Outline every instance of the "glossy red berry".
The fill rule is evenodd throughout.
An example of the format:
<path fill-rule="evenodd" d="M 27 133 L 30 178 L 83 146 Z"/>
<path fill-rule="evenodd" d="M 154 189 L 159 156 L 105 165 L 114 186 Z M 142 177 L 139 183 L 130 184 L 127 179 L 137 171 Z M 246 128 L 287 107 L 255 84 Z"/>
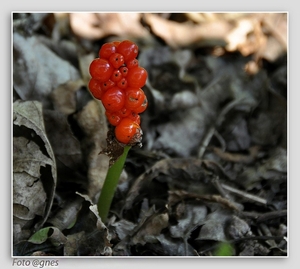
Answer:
<path fill-rule="evenodd" d="M 112 74 L 110 78 L 112 80 L 110 81 L 116 82 L 120 81 L 122 78 L 123 77 L 120 71 L 121 70 L 115 69 Z"/>
<path fill-rule="evenodd" d="M 109 58 L 109 62 L 113 67 L 117 69 L 123 65 L 124 63 L 124 56 L 122 54 L 118 53 L 113 53 Z"/>
<path fill-rule="evenodd" d="M 113 126 L 117 126 L 118 125 L 122 118 L 117 112 L 112 112 L 106 111 L 105 114 L 109 123 Z"/>
<path fill-rule="evenodd" d="M 131 110 L 130 110 L 125 107 L 123 107 L 119 112 L 118 110 L 118 115 L 119 115 L 123 118 L 128 116 L 132 113 Z"/>
<path fill-rule="evenodd" d="M 147 71 L 143 68 L 139 66 L 131 69 L 130 68 L 127 76 L 126 78 L 128 83 L 129 88 L 130 87 L 139 88 L 142 88 L 145 84 L 148 76 Z"/>
<path fill-rule="evenodd" d="M 122 78 L 119 82 L 118 80 L 117 86 L 120 88 L 125 90 L 127 87 L 128 83 L 126 78 Z"/>
<path fill-rule="evenodd" d="M 99 57 L 105 59 L 107 59 L 108 60 L 110 56 L 114 53 L 116 53 L 116 48 L 117 46 L 112 42 L 108 43 L 103 44 L 99 51 Z"/>
<path fill-rule="evenodd" d="M 135 122 L 140 125 L 140 115 L 139 114 L 132 111 L 131 111 L 129 115 L 127 117 L 134 121 Z"/>
<path fill-rule="evenodd" d="M 124 57 L 125 62 L 126 62 L 133 59 L 137 57 L 138 53 L 138 46 L 133 42 L 129 40 L 124 40 L 119 44 L 117 48 L 117 52 L 123 55 Z"/>
<path fill-rule="evenodd" d="M 90 75 L 94 78 L 102 82 L 104 82 L 109 79 L 112 74 L 114 69 L 107 60 L 99 58 L 95 58 L 91 63 L 89 69 Z"/>
<path fill-rule="evenodd" d="M 88 87 L 93 96 L 97 99 L 101 100 L 101 99 L 103 95 L 104 91 L 101 86 L 102 84 L 103 83 L 94 78 L 91 78 L 89 82 Z"/>
<path fill-rule="evenodd" d="M 137 59 L 133 59 L 129 61 L 126 63 L 126 66 L 129 68 L 127 69 L 131 69 L 135 67 L 139 66 L 139 63 Z"/>
<path fill-rule="evenodd" d="M 140 127 L 136 122 L 131 119 L 127 117 L 125 118 L 123 118 L 115 128 L 115 133 L 116 139 L 120 142 L 126 144 L 130 144 L 128 143 L 139 141 L 141 137 L 142 133 L 142 131 Z"/>
<path fill-rule="evenodd" d="M 119 70 L 122 75 L 122 77 L 126 77 L 128 73 L 128 68 L 125 66 L 122 67 L 121 66 Z"/>
<path fill-rule="evenodd" d="M 147 109 L 148 105 L 148 101 L 146 96 L 145 94 L 144 99 L 141 105 L 131 110 L 134 112 L 139 114 L 142 113 Z"/>
<path fill-rule="evenodd" d="M 112 87 L 105 92 L 102 97 L 102 102 L 105 109 L 111 112 L 115 112 L 120 110 L 124 107 L 125 101 L 125 94 L 122 89 L 121 89 L 117 87 Z"/>
<path fill-rule="evenodd" d="M 125 107 L 130 110 L 133 110 L 141 106 L 144 101 L 145 97 L 144 91 L 142 89 L 138 88 L 127 88 L 126 90 Z"/>
<path fill-rule="evenodd" d="M 109 80 L 106 81 L 102 83 L 102 89 L 105 91 L 113 87 L 114 85 L 115 87 L 115 82 L 113 82 L 113 81 L 109 79 Z"/>

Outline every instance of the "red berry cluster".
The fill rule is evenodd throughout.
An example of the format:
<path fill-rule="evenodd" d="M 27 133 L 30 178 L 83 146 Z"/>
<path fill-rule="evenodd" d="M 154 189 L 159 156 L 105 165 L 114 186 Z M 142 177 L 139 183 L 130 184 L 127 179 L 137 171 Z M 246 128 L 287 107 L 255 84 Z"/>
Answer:
<path fill-rule="evenodd" d="M 147 97 L 141 88 L 145 85 L 148 74 L 146 70 L 139 66 L 139 62 L 136 58 L 138 54 L 138 46 L 133 42 L 129 40 L 125 40 L 121 42 L 117 41 L 103 44 L 99 51 L 99 58 L 94 59 L 91 63 L 89 69 L 91 77 L 88 87 L 93 96 L 101 101 L 106 110 L 105 114 L 110 124 L 115 127 L 115 135 L 118 141 L 125 144 L 134 142 L 134 139 L 139 138 L 142 134 L 140 126 L 140 113 L 144 112 L 148 105 Z"/>

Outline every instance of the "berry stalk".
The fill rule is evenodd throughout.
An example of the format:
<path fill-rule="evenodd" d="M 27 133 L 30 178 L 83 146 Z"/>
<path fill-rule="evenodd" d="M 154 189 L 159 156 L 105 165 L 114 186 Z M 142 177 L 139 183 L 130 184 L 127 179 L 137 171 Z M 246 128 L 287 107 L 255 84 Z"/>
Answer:
<path fill-rule="evenodd" d="M 131 147 L 131 146 L 126 145 L 124 148 L 123 154 L 119 157 L 116 161 L 108 170 L 104 184 L 102 189 L 100 195 L 97 206 L 99 215 L 101 218 L 102 222 L 105 222 L 107 218 L 111 205 L 117 185 L 127 157 L 127 155 Z"/>

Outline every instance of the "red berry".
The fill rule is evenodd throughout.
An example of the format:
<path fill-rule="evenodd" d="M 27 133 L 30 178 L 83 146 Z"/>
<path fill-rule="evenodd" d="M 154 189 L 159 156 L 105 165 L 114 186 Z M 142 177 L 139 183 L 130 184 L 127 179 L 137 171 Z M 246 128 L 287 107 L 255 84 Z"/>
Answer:
<path fill-rule="evenodd" d="M 131 119 L 126 117 L 127 118 L 123 118 L 115 128 L 115 135 L 117 140 L 122 143 L 126 144 L 138 141 L 140 141 L 141 135 L 142 135 L 142 131 L 139 125 Z"/>
<path fill-rule="evenodd" d="M 118 87 L 122 89 L 126 89 L 128 84 L 127 81 L 127 79 L 126 78 L 122 78 L 117 84 Z"/>
<path fill-rule="evenodd" d="M 133 42 L 129 40 L 124 40 L 119 44 L 117 48 L 117 52 L 123 55 L 124 57 L 125 62 L 126 62 L 133 59 L 137 57 L 138 53 L 138 46 Z"/>
<path fill-rule="evenodd" d="M 102 45 L 101 49 L 99 51 L 99 57 L 105 59 L 107 59 L 108 60 L 110 56 L 114 53 L 116 53 L 116 45 L 112 42 L 108 43 L 106 43 Z"/>
<path fill-rule="evenodd" d="M 129 61 L 126 63 L 126 65 L 128 68 L 129 69 L 139 66 L 139 63 L 137 59 L 133 59 Z"/>
<path fill-rule="evenodd" d="M 126 79 L 127 77 L 128 86 L 131 87 L 138 88 L 142 88 L 145 84 L 148 76 L 147 71 L 143 68 L 139 66 L 131 69 L 130 68 Z"/>
<path fill-rule="evenodd" d="M 131 111 L 125 107 L 123 107 L 119 112 L 118 110 L 118 115 L 119 115 L 123 118 L 129 116 L 131 113 Z"/>
<path fill-rule="evenodd" d="M 112 80 L 110 81 L 116 82 L 120 81 L 122 79 L 122 75 L 120 71 L 117 69 L 115 70 L 114 70 L 112 74 L 110 79 Z"/>
<path fill-rule="evenodd" d="M 124 58 L 122 54 L 118 53 L 114 53 L 109 57 L 109 61 L 112 66 L 117 69 L 123 65 L 124 63 Z"/>
<path fill-rule="evenodd" d="M 148 105 L 148 101 L 146 96 L 145 94 L 144 99 L 141 105 L 131 110 L 134 112 L 139 114 L 142 113 L 147 109 Z"/>
<path fill-rule="evenodd" d="M 102 82 L 104 82 L 109 79 L 112 74 L 114 69 L 113 68 L 106 59 L 96 58 L 91 63 L 89 69 L 90 75 L 94 78 Z"/>
<path fill-rule="evenodd" d="M 102 96 L 104 92 L 104 91 L 101 86 L 102 84 L 101 82 L 94 78 L 91 78 L 89 82 L 88 87 L 93 96 L 97 99 L 101 100 Z"/>
<path fill-rule="evenodd" d="M 102 87 L 101 88 L 105 91 L 113 87 L 114 85 L 115 87 L 115 82 L 112 81 L 112 80 L 108 80 L 102 83 Z"/>
<path fill-rule="evenodd" d="M 112 87 L 105 92 L 102 97 L 102 102 L 105 109 L 111 112 L 115 112 L 120 110 L 124 107 L 125 101 L 125 93 L 120 88 L 116 87 Z"/>
<path fill-rule="evenodd" d="M 132 111 L 131 111 L 129 115 L 127 117 L 129 118 L 138 124 L 140 124 L 140 115 L 139 114 Z"/>
<path fill-rule="evenodd" d="M 145 97 L 144 91 L 142 89 L 138 88 L 127 88 L 126 90 L 125 107 L 130 110 L 133 110 L 141 106 L 144 101 Z"/>
<path fill-rule="evenodd" d="M 121 120 L 123 118 L 116 112 L 112 112 L 106 111 L 105 114 L 109 123 L 114 126 L 117 126 Z"/>
<path fill-rule="evenodd" d="M 128 73 L 128 68 L 125 66 L 122 67 L 121 66 L 119 70 L 123 77 L 126 77 Z"/>

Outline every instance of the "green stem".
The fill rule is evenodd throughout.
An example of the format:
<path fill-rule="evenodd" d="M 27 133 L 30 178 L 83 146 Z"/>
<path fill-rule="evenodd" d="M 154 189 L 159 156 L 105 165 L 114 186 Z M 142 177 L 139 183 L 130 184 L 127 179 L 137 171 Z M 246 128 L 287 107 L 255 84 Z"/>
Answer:
<path fill-rule="evenodd" d="M 123 169 L 126 158 L 131 146 L 125 146 L 124 148 L 124 152 L 108 170 L 104 184 L 102 189 L 100 195 L 98 202 L 98 208 L 99 216 L 100 216 L 103 223 L 105 223 L 109 212 L 116 188 L 118 184 L 121 173 Z"/>

